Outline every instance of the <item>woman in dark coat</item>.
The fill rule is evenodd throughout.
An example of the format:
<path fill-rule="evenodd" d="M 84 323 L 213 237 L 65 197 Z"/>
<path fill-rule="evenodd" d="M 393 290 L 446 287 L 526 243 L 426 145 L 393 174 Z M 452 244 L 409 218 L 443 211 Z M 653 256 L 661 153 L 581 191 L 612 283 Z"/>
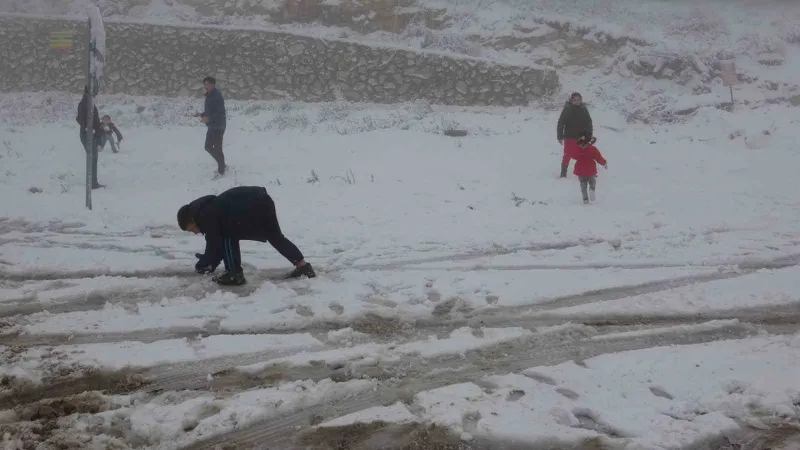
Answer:
<path fill-rule="evenodd" d="M 587 140 L 593 135 L 593 126 L 591 117 L 588 110 L 582 101 L 582 97 L 580 93 L 574 91 L 566 103 L 560 115 L 557 125 L 557 139 L 560 144 L 563 144 L 563 151 L 560 178 L 566 178 L 571 154 L 578 148 L 577 139 L 584 134 L 588 134 Z"/>

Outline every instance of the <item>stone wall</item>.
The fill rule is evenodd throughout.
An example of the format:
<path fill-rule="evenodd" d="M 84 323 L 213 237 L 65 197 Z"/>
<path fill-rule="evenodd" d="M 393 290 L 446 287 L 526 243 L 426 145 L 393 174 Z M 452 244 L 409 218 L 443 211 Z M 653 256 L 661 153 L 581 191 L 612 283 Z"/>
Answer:
<path fill-rule="evenodd" d="M 107 74 L 102 92 L 139 95 L 180 96 L 200 95 L 203 76 L 214 75 L 227 99 L 290 99 L 304 101 L 330 101 L 339 98 L 361 102 L 392 103 L 421 100 L 452 105 L 521 105 L 558 91 L 558 76 L 552 69 L 497 65 L 478 60 L 383 47 L 373 47 L 345 41 L 329 40 L 258 30 L 234 30 L 208 27 L 196 28 L 115 22 L 107 22 Z M 0 91 L 41 91 L 48 90 L 81 92 L 84 83 L 86 26 L 85 22 L 0 15 Z M 74 53 L 66 54 L 49 48 L 49 32 L 74 30 Z"/>

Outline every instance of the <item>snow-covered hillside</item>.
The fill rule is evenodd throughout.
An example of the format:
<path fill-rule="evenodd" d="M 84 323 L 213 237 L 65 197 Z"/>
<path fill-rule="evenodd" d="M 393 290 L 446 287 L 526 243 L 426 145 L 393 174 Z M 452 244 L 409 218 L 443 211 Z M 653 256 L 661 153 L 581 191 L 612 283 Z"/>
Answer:
<path fill-rule="evenodd" d="M 146 0 L 122 2 L 102 0 L 98 2 L 106 19 L 141 20 L 164 23 L 198 23 L 237 26 L 245 25 L 355 39 L 367 42 L 389 42 L 414 48 L 428 48 L 517 63 L 535 62 L 556 66 L 561 77 L 564 92 L 581 91 L 593 106 L 622 112 L 629 121 L 666 122 L 685 119 L 699 106 L 729 107 L 730 93 L 722 84 L 718 62 L 734 58 L 743 84 L 734 88 L 736 101 L 751 106 L 782 102 L 800 106 L 800 92 L 795 74 L 800 73 L 800 3 L 774 0 L 692 1 L 578 0 L 455 0 L 390 2 L 386 1 L 246 1 Z M 82 14 L 84 1 L 16 0 L 0 4 L 0 11 L 45 14 Z"/>

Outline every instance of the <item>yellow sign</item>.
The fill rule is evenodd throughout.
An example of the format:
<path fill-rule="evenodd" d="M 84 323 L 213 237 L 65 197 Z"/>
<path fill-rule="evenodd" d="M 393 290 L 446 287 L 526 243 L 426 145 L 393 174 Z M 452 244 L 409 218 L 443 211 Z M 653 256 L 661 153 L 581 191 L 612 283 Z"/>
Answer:
<path fill-rule="evenodd" d="M 53 49 L 63 51 L 71 51 L 73 46 L 73 31 L 59 31 L 55 32 L 50 32 L 50 48 Z"/>

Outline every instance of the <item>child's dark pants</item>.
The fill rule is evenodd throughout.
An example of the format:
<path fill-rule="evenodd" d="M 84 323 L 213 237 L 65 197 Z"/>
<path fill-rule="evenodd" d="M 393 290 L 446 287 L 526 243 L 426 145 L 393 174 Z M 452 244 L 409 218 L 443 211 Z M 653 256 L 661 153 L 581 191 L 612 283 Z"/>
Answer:
<path fill-rule="evenodd" d="M 594 192 L 596 188 L 596 176 L 580 176 L 579 178 L 582 195 L 584 201 L 589 201 L 589 193 L 587 189 Z"/>
<path fill-rule="evenodd" d="M 100 149 L 104 150 L 106 143 L 109 143 L 113 152 L 118 153 L 117 145 L 114 139 L 111 135 L 107 133 L 100 134 L 100 141 L 98 145 Z"/>

